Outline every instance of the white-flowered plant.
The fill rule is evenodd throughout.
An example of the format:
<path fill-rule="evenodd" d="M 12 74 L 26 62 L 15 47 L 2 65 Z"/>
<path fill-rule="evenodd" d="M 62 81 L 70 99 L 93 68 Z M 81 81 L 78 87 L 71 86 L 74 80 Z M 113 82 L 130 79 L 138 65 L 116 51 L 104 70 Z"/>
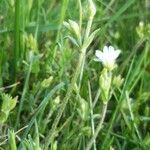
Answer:
<path fill-rule="evenodd" d="M 111 46 L 107 47 L 109 46 L 104 46 L 103 51 L 103 52 L 99 50 L 98 51 L 97 49 L 95 54 L 97 58 L 97 62 L 98 61 L 102 62 L 103 66 L 109 70 L 110 71 L 114 69 L 115 68 L 115 64 L 116 60 L 119 55 L 121 51 L 119 50 L 115 50 L 114 47 Z"/>
<path fill-rule="evenodd" d="M 116 64 L 116 60 L 121 52 L 120 50 L 115 50 L 114 47 L 110 46 L 104 46 L 103 51 L 98 50 L 97 49 L 95 54 L 97 58 L 95 59 L 98 61 L 102 63 L 104 68 L 103 69 L 99 77 L 99 87 L 101 92 L 100 94 L 101 100 L 103 104 L 103 110 L 101 115 L 101 119 L 99 123 L 97 128 L 96 129 L 95 133 L 90 141 L 87 146 L 86 150 L 90 150 L 92 146 L 94 139 L 98 134 L 102 127 L 106 114 L 107 109 L 107 105 L 112 96 L 114 90 L 113 86 L 119 88 L 121 85 L 123 81 L 123 79 L 119 76 L 115 77 L 113 74 L 113 69 L 115 68 Z"/>
<path fill-rule="evenodd" d="M 120 50 L 115 50 L 114 47 L 110 46 L 104 46 L 103 51 L 98 50 L 97 49 L 95 54 L 97 58 L 95 59 L 98 61 L 102 63 L 104 67 L 104 68 L 101 73 L 100 76 L 99 80 L 100 88 L 102 92 L 101 93 L 101 99 L 105 105 L 106 104 L 107 104 L 111 97 L 112 92 L 111 91 L 111 87 L 113 84 L 113 72 L 112 72 L 116 65 L 116 60 L 121 52 Z M 117 79 L 120 80 L 121 80 L 121 76 L 120 78 Z M 117 83 L 119 82 L 117 81 L 116 81 Z"/>

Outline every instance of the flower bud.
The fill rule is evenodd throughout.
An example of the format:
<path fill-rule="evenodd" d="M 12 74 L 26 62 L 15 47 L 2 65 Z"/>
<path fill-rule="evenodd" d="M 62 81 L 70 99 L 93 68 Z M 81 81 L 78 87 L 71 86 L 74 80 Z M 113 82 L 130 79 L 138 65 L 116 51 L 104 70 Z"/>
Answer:
<path fill-rule="evenodd" d="M 127 100 L 125 99 L 122 100 L 121 109 L 123 109 L 123 110 L 128 112 L 129 106 L 128 108 Z M 133 103 L 133 99 L 129 97 L 129 101 L 132 107 Z"/>
<path fill-rule="evenodd" d="M 52 82 L 53 78 L 53 76 L 51 76 L 48 78 L 43 80 L 41 84 L 42 86 L 42 87 L 46 88 L 49 87 Z"/>
<path fill-rule="evenodd" d="M 75 21 L 69 20 L 69 23 L 72 30 L 79 39 L 80 36 L 80 30 L 79 26 Z"/>
<path fill-rule="evenodd" d="M 111 72 L 108 72 L 108 70 L 104 68 L 100 76 L 99 82 L 101 91 L 101 98 L 104 104 L 105 104 L 109 101 L 110 97 L 110 92 L 112 77 Z"/>
<path fill-rule="evenodd" d="M 89 13 L 91 14 L 89 14 L 92 19 L 96 13 L 96 7 L 94 3 L 93 4 L 93 0 L 88 0 L 89 4 Z"/>
<path fill-rule="evenodd" d="M 37 48 L 37 42 L 35 38 L 34 38 L 32 34 L 30 34 L 30 35 L 26 37 L 27 47 L 28 48 L 32 50 L 36 50 Z"/>
<path fill-rule="evenodd" d="M 139 37 L 142 38 L 144 37 L 144 32 L 145 26 L 144 22 L 140 21 L 142 22 L 139 22 L 139 26 L 137 28 L 136 26 L 136 31 Z"/>
<path fill-rule="evenodd" d="M 79 105 L 78 112 L 80 116 L 82 119 L 83 121 L 84 119 L 84 121 L 88 119 L 89 111 L 89 107 L 87 102 L 82 98 L 80 98 L 79 101 Z"/>
<path fill-rule="evenodd" d="M 114 87 L 119 88 L 122 84 L 124 80 L 125 79 L 121 78 L 121 75 L 116 76 L 114 77 L 112 83 L 113 81 L 113 86 L 116 86 Z"/>
<path fill-rule="evenodd" d="M 60 96 L 58 96 L 53 100 L 52 100 L 50 104 L 52 112 L 53 111 L 55 111 L 58 106 L 60 102 Z"/>
<path fill-rule="evenodd" d="M 70 20 L 67 22 L 63 22 L 63 25 L 69 30 L 75 34 L 78 39 L 80 39 L 80 30 L 79 25 L 74 21 Z"/>
<path fill-rule="evenodd" d="M 91 127 L 87 126 L 83 127 L 81 131 L 84 136 L 90 137 L 91 135 Z"/>

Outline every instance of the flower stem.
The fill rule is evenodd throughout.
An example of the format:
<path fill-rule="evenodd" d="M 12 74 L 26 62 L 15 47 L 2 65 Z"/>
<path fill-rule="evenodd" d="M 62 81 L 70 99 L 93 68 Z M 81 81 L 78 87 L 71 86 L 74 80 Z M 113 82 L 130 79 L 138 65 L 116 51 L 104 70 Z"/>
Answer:
<path fill-rule="evenodd" d="M 91 89 L 90 82 L 88 81 L 89 95 L 90 106 L 90 110 L 91 118 L 90 116 L 91 120 L 91 126 L 92 132 L 92 136 L 94 136 L 95 130 L 94 118 L 93 113 L 93 105 L 92 100 Z M 96 150 L 96 141 L 94 138 L 93 143 L 93 149 Z"/>
<path fill-rule="evenodd" d="M 87 25 L 85 34 L 84 41 L 85 42 L 90 34 L 92 24 L 93 20 L 93 17 L 89 18 Z M 82 63 L 80 77 L 79 88 L 79 90 L 81 85 L 83 74 L 83 70 L 85 62 L 85 57 L 83 57 L 83 63 Z"/>
<path fill-rule="evenodd" d="M 19 32 L 20 28 L 20 21 L 19 23 L 20 18 L 19 20 L 20 14 L 20 0 L 16 0 L 15 5 L 15 30 L 14 37 L 15 41 L 13 42 L 15 42 L 14 47 L 13 62 L 13 72 L 14 76 L 13 77 L 13 81 L 17 80 L 16 79 L 17 66 L 19 59 L 19 53 L 20 55 L 19 49 L 20 35 L 20 30 Z"/>
<path fill-rule="evenodd" d="M 103 105 L 102 116 L 98 125 L 96 129 L 95 133 L 91 139 L 88 143 L 86 149 L 86 150 L 90 150 L 90 148 L 91 148 L 94 141 L 98 135 L 98 134 L 102 128 L 103 123 L 106 115 L 107 108 L 107 104 L 105 104 Z"/>
<path fill-rule="evenodd" d="M 19 102 L 19 106 L 17 115 L 16 119 L 15 128 L 16 130 L 18 126 L 19 128 L 20 124 L 20 117 L 22 110 L 25 98 L 28 88 L 29 81 L 32 68 L 32 61 L 29 66 L 29 67 L 26 77 L 23 90 L 21 98 Z"/>

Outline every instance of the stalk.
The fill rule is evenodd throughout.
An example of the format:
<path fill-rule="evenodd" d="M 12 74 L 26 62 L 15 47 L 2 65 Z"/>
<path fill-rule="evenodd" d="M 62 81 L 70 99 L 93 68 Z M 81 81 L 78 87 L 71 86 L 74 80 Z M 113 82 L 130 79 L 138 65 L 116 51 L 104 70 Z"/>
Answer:
<path fill-rule="evenodd" d="M 89 36 L 90 34 L 92 24 L 93 20 L 93 17 L 90 17 L 88 21 L 85 34 L 84 41 L 85 42 Z M 85 58 L 84 56 L 83 63 L 83 64 L 81 68 L 80 79 L 79 85 L 79 89 L 80 89 L 83 76 L 83 71 L 85 62 Z"/>
<path fill-rule="evenodd" d="M 90 116 L 91 120 L 91 126 L 92 132 L 92 136 L 94 136 L 95 130 L 94 118 L 93 113 L 93 105 L 92 101 L 91 88 L 89 80 L 88 82 L 89 94 L 90 108 L 90 112 L 91 118 Z M 96 150 L 96 141 L 94 138 L 93 143 L 93 149 Z"/>
<path fill-rule="evenodd" d="M 90 17 L 88 21 L 86 30 L 84 39 L 85 41 L 88 37 L 90 33 L 91 28 L 93 20 L 93 17 Z"/>
<path fill-rule="evenodd" d="M 17 117 L 15 126 L 16 130 L 19 125 L 20 121 L 20 117 L 23 105 L 25 97 L 28 87 L 29 80 L 32 67 L 32 63 L 31 61 L 29 68 L 29 70 L 28 70 L 25 82 L 23 90 L 22 96 L 20 100 L 19 107 L 17 115 Z"/>
<path fill-rule="evenodd" d="M 99 123 L 97 128 L 96 129 L 95 133 L 87 145 L 87 146 L 86 150 L 90 150 L 92 146 L 93 143 L 98 135 L 98 134 L 102 128 L 103 123 L 106 115 L 107 108 L 107 104 L 105 104 L 103 105 L 102 116 Z"/>
<path fill-rule="evenodd" d="M 15 5 L 15 34 L 14 38 L 15 40 L 14 53 L 13 62 L 14 68 L 13 72 L 14 76 L 14 79 L 15 81 L 17 69 L 17 65 L 19 57 L 19 48 L 20 34 L 20 30 L 19 32 L 20 28 L 20 21 L 19 23 L 20 19 L 19 21 L 20 13 L 20 0 L 16 0 Z"/>
<path fill-rule="evenodd" d="M 58 42 L 60 35 L 60 31 L 62 27 L 62 24 L 64 20 L 66 13 L 68 2 L 68 0 L 63 0 L 62 3 L 61 13 L 59 23 L 59 25 L 56 37 L 56 44 Z M 54 49 L 53 56 L 54 59 L 52 60 L 52 64 L 53 66 L 54 62 L 55 59 L 58 46 L 57 44 Z"/>

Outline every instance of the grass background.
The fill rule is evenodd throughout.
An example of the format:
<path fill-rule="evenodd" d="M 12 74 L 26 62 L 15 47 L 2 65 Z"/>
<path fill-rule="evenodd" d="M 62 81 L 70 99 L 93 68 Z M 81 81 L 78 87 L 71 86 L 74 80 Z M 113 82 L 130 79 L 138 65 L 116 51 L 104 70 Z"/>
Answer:
<path fill-rule="evenodd" d="M 30 149 L 44 149 L 44 145 L 50 144 L 49 149 L 55 150 L 60 149 L 68 150 L 73 149 L 79 149 L 84 150 L 92 135 L 91 130 L 91 121 L 93 121 L 96 127 L 101 116 L 102 103 L 99 99 L 99 76 L 102 69 L 101 65 L 94 61 L 94 54 L 96 49 L 101 49 L 107 44 L 112 44 L 113 46 L 122 50 L 121 56 L 118 60 L 119 67 L 115 73 L 123 75 L 124 83 L 119 92 L 117 90 L 109 103 L 103 128 L 96 139 L 96 146 L 98 150 L 103 149 L 111 149 L 111 148 L 123 150 L 130 149 L 141 149 L 148 150 L 150 147 L 150 135 L 149 131 L 150 117 L 150 109 L 149 105 L 150 91 L 150 38 L 150 26 L 149 22 L 150 16 L 149 10 L 150 4 L 149 0 L 114 0 L 94 0 L 97 10 L 92 26 L 92 30 L 100 28 L 100 30 L 87 51 L 82 81 L 78 81 L 80 88 L 73 91 L 54 134 L 55 138 L 52 140 L 48 139 L 51 127 L 66 94 L 67 89 L 78 61 L 78 48 L 73 45 L 67 38 L 69 33 L 62 25 L 63 21 L 71 20 L 79 21 L 79 4 L 74 0 L 16 0 L 1 0 L 0 5 L 0 93 L 7 93 L 13 97 L 18 96 L 18 101 L 16 106 L 11 112 L 6 122 L 0 125 L 0 149 Z M 82 0 L 83 14 L 83 33 L 88 19 L 87 8 L 87 0 Z M 131 103 L 127 104 L 128 96 L 132 98 Z M 13 84 L 16 84 L 10 88 L 4 88 Z M 144 22 L 143 27 L 138 24 Z M 4 99 L 1 95 L 1 104 Z"/>

